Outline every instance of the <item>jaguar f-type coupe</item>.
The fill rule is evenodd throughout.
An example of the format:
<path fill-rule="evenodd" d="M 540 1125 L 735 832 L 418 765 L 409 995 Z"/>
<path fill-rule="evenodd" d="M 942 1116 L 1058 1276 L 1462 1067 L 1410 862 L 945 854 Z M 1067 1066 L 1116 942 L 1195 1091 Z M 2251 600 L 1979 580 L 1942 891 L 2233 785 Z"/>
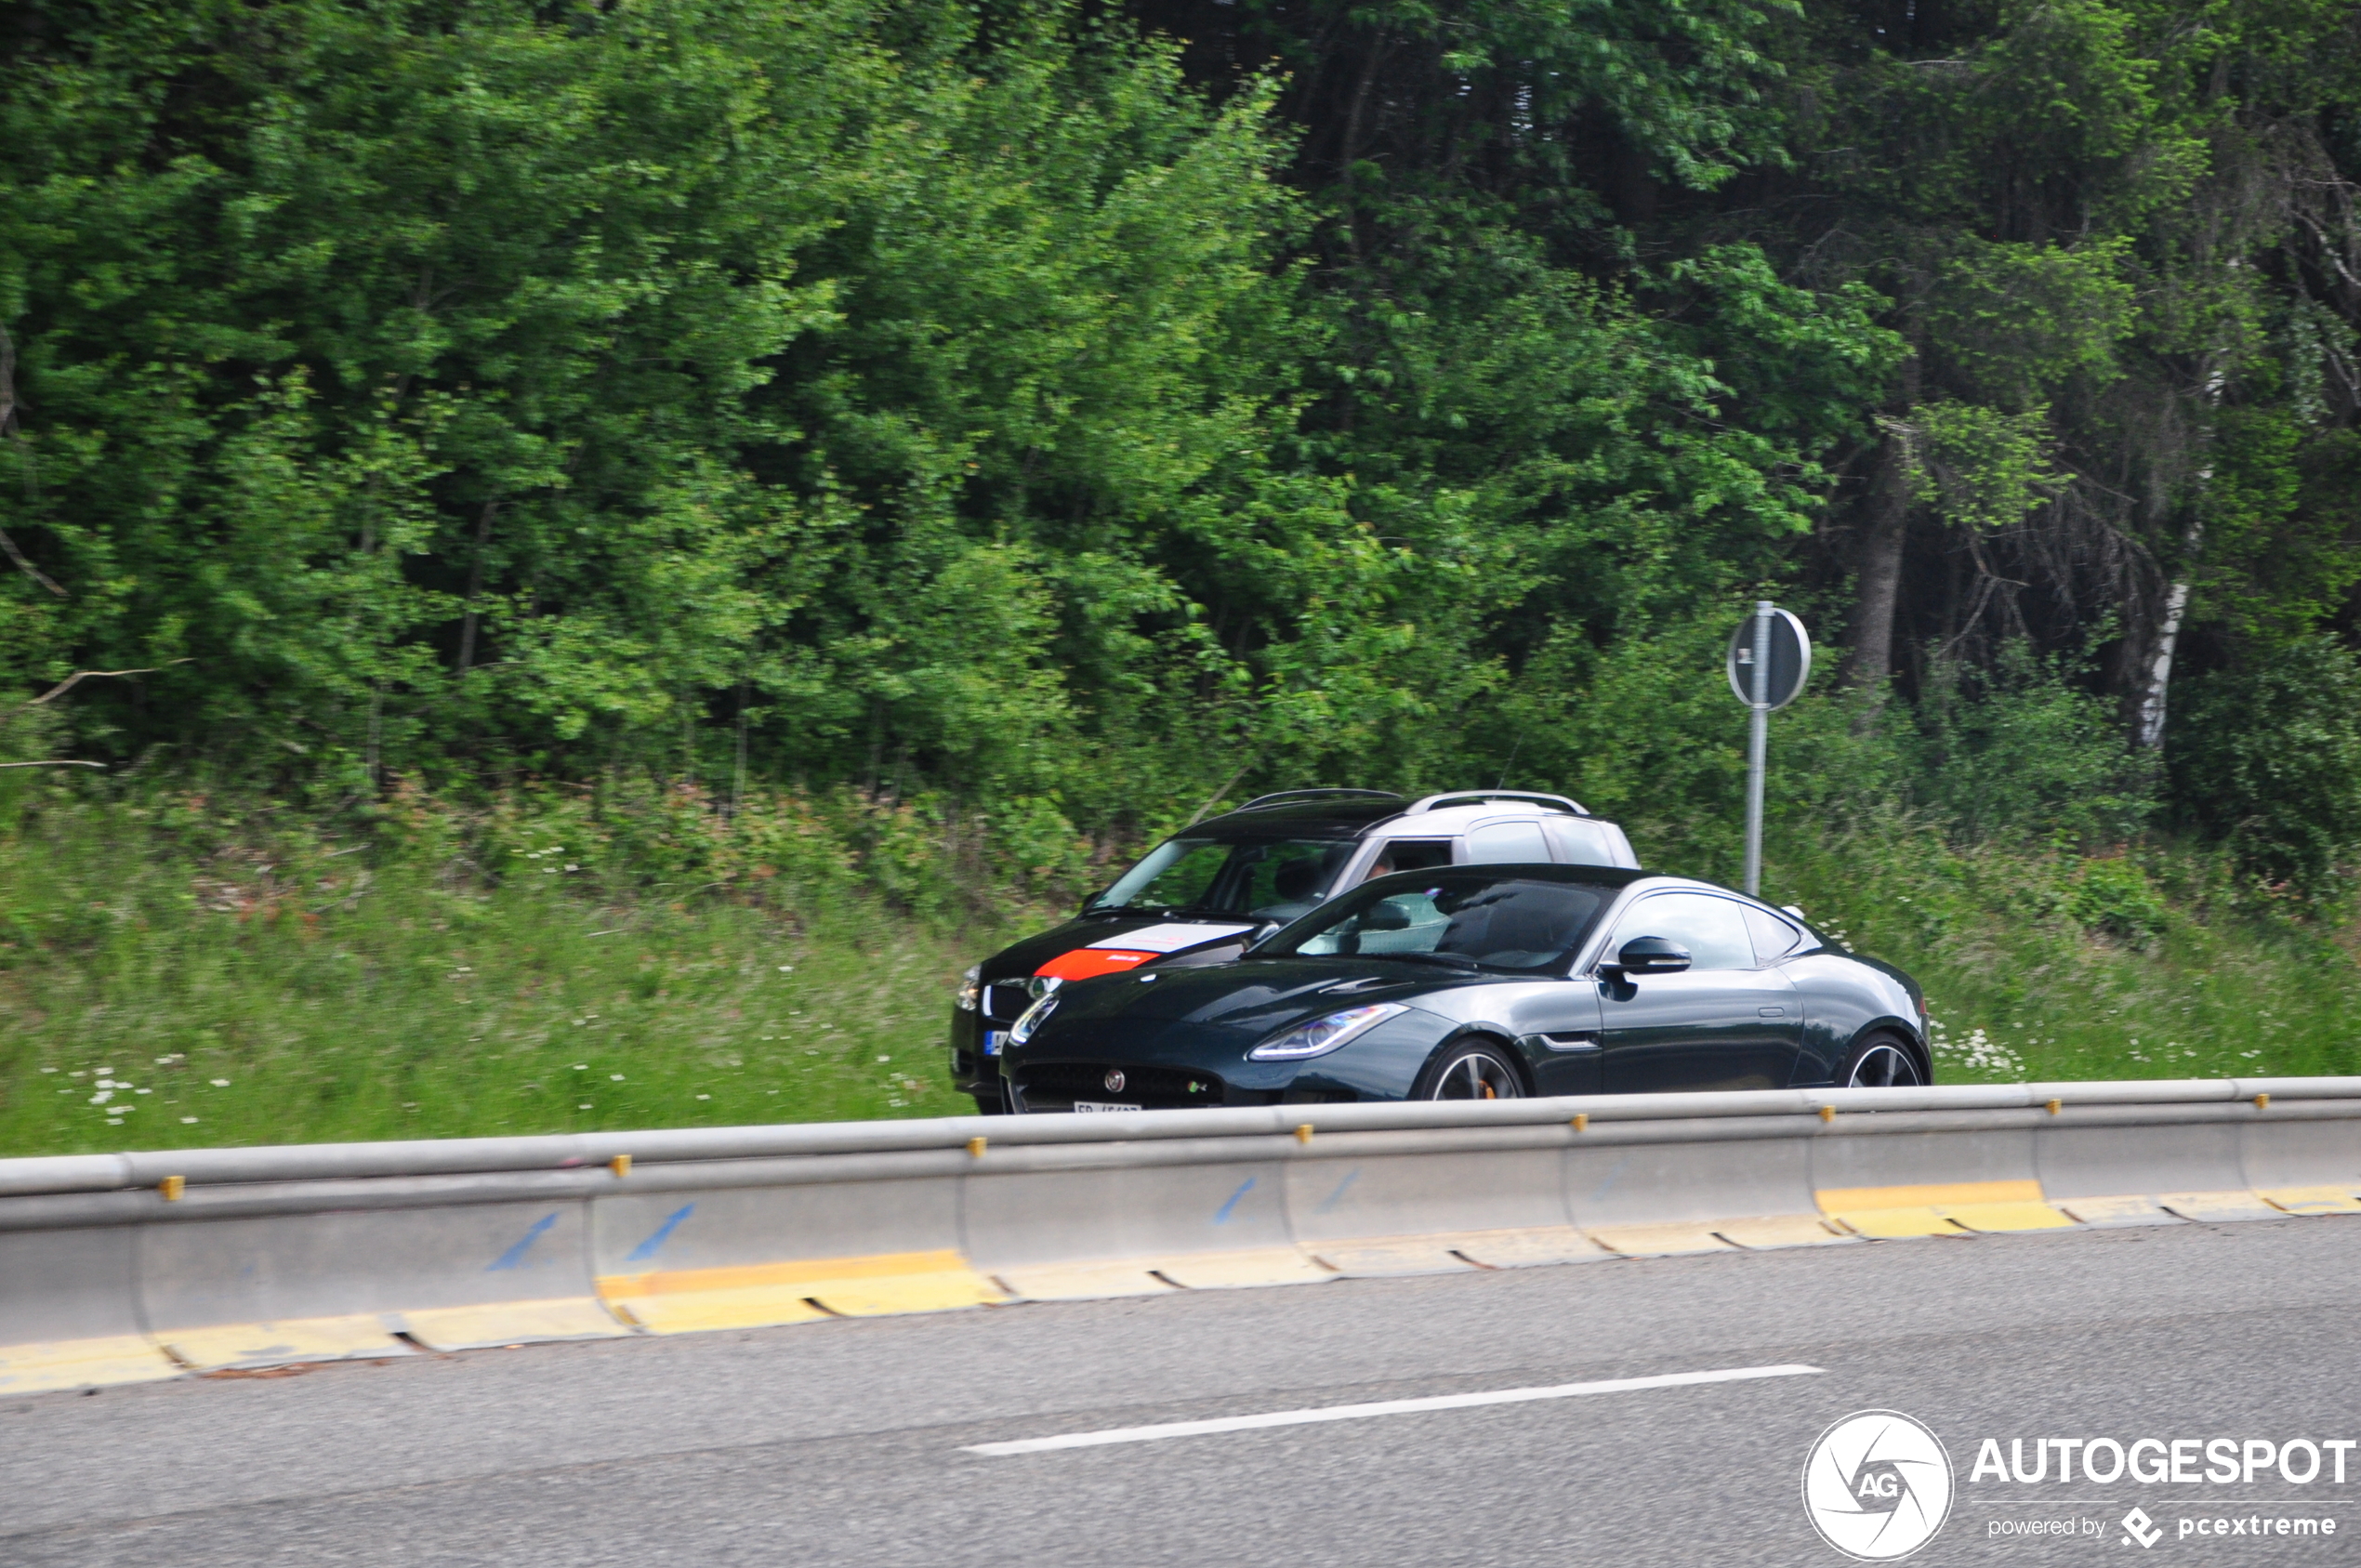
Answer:
<path fill-rule="evenodd" d="M 1052 1112 L 1846 1086 L 1909 1086 L 1932 1082 L 1922 993 L 1900 969 L 1840 949 L 1796 915 L 1701 881 L 1609 867 L 1516 863 L 1444 867 L 1377 876 L 1292 922 L 1229 962 L 1154 964 L 1062 984 L 1039 998 L 1010 1030 L 1003 1063 L 1012 1111 Z"/>

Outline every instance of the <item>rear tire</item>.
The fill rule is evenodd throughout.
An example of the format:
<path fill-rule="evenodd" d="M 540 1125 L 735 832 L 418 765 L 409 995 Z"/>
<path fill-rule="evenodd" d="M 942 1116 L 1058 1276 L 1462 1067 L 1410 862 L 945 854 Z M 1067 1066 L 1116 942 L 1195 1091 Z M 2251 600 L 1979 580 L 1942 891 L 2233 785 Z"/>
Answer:
<path fill-rule="evenodd" d="M 1839 1080 L 1846 1087 L 1923 1087 L 1930 1080 L 1911 1048 L 1893 1034 L 1881 1033 L 1870 1036 L 1858 1047 Z"/>
<path fill-rule="evenodd" d="M 1412 1099 L 1431 1100 L 1524 1099 L 1523 1080 L 1512 1061 L 1497 1048 L 1488 1044 L 1470 1043 L 1449 1047 L 1438 1055 L 1422 1074 Z"/>

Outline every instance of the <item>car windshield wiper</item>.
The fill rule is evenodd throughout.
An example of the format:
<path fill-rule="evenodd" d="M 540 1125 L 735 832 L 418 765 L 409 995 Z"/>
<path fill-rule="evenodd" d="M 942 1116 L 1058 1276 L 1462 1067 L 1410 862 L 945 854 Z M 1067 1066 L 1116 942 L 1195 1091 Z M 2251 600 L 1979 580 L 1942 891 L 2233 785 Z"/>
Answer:
<path fill-rule="evenodd" d="M 1457 968 L 1478 969 L 1485 968 L 1480 961 L 1461 955 L 1429 952 L 1405 952 L 1362 953 L 1356 956 L 1393 960 L 1402 960 L 1438 964 Z"/>

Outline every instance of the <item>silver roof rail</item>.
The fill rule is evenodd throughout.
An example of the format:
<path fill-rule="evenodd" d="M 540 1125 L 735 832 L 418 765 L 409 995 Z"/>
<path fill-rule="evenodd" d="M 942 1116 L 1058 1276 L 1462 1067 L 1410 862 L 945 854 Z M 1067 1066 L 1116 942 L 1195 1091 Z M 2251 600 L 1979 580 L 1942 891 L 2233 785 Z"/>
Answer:
<path fill-rule="evenodd" d="M 1559 795 L 1520 791 L 1494 790 L 1468 790 L 1436 794 L 1418 799 L 1405 809 L 1404 815 L 1420 814 L 1447 802 L 1533 802 L 1550 805 L 1577 815 L 1590 815 L 1585 808 L 1571 798 Z"/>
<path fill-rule="evenodd" d="M 1400 800 L 1405 798 L 1395 792 L 1356 788 L 1309 788 L 1283 791 L 1259 797 L 1233 810 L 1244 811 L 1279 803 L 1322 798 L 1358 797 Z"/>

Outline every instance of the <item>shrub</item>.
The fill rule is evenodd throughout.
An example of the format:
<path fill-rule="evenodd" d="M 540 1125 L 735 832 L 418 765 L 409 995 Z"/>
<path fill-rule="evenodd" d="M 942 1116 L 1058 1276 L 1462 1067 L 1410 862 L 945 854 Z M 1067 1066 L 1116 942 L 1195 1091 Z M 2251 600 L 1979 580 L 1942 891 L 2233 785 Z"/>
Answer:
<path fill-rule="evenodd" d="M 2198 825 L 2227 842 L 2246 873 L 2315 895 L 2329 890 L 2340 861 L 2361 838 L 2361 658 L 2328 638 L 2289 643 L 2250 665 L 2193 679 L 2176 700 L 2169 741 L 2173 795 L 2182 810 Z"/>

